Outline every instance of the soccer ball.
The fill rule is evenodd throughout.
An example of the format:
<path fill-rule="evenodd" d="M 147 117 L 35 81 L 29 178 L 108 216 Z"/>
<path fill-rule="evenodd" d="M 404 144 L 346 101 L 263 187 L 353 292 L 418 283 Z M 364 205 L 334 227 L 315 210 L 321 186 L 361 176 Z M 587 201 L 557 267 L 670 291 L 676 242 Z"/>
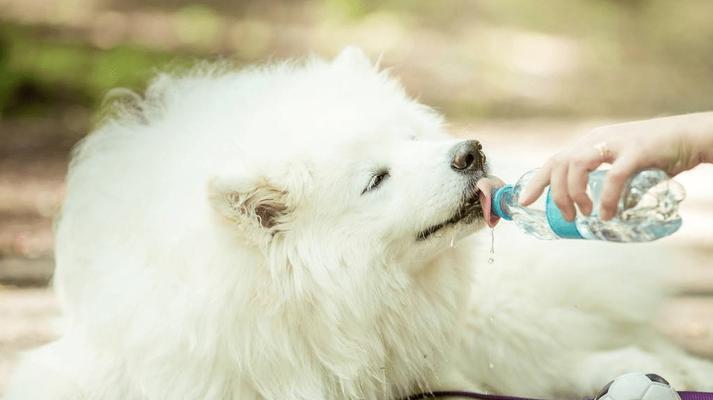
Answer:
<path fill-rule="evenodd" d="M 665 379 L 655 374 L 629 373 L 620 376 L 607 384 L 599 393 L 594 400 L 681 400 L 679 395 L 669 384 Z"/>

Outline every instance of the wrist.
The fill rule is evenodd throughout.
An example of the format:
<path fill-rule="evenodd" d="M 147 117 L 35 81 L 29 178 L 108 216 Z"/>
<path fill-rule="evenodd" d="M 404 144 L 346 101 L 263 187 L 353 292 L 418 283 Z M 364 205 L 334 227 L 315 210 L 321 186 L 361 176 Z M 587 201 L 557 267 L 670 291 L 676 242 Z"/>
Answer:
<path fill-rule="evenodd" d="M 693 133 L 694 137 L 693 144 L 693 150 L 699 161 L 706 163 L 713 163 L 713 112 L 707 112 L 705 113 L 694 114 L 698 120 Z"/>
<path fill-rule="evenodd" d="M 676 118 L 680 118 L 678 130 L 683 134 L 683 145 L 688 148 L 688 153 L 690 156 L 689 165 L 686 169 L 691 168 L 700 163 L 713 163 L 713 112 L 698 113 L 685 115 Z"/>

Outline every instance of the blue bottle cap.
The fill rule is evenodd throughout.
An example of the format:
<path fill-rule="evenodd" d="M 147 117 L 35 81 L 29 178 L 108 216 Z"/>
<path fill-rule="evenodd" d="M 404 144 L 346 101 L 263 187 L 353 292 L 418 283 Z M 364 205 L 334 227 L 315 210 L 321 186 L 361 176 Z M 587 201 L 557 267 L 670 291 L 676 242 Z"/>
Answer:
<path fill-rule="evenodd" d="M 560 210 L 551 198 L 551 189 L 548 189 L 546 201 L 546 215 L 548 224 L 554 233 L 561 238 L 574 239 L 583 239 L 583 236 L 578 232 L 575 221 L 567 221 L 563 216 Z"/>
<path fill-rule="evenodd" d="M 502 207 L 502 203 L 503 197 L 511 195 L 513 190 L 513 185 L 506 185 L 496 190 L 492 196 L 491 203 L 491 212 L 495 214 L 501 218 L 508 221 L 512 220 L 512 218 Z"/>

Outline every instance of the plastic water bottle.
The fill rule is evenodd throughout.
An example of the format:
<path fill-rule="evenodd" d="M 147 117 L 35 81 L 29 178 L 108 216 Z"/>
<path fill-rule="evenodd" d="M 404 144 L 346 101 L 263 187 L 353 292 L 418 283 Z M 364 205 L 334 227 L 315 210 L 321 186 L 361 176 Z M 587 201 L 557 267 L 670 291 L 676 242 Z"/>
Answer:
<path fill-rule="evenodd" d="M 519 205 L 519 195 L 534 175 L 535 169 L 523 175 L 515 185 L 506 185 L 495 192 L 492 199 L 492 212 L 506 220 L 511 220 L 524 232 L 541 239 L 555 239 L 564 238 L 598 240 L 617 242 L 641 242 L 652 241 L 670 235 L 679 229 L 682 222 L 678 210 L 679 203 L 685 198 L 685 192 L 682 186 L 670 178 L 664 171 L 657 169 L 648 169 L 638 173 L 628 180 L 618 204 L 618 211 L 615 217 L 608 221 L 602 221 L 599 217 L 599 204 L 606 171 L 600 170 L 590 173 L 587 186 L 587 193 L 594 204 L 591 215 L 587 216 L 578 213 L 574 221 L 566 221 L 552 199 L 548 188 L 546 197 L 527 207 Z"/>

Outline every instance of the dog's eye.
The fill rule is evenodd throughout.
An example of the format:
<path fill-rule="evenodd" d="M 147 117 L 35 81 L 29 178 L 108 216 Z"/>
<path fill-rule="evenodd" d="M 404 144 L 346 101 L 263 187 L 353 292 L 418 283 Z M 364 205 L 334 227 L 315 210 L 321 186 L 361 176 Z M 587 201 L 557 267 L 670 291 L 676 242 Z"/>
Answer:
<path fill-rule="evenodd" d="M 365 193 L 377 188 L 377 187 L 390 176 L 388 170 L 381 170 L 372 175 L 367 185 L 363 190 L 361 194 L 365 194 Z"/>

